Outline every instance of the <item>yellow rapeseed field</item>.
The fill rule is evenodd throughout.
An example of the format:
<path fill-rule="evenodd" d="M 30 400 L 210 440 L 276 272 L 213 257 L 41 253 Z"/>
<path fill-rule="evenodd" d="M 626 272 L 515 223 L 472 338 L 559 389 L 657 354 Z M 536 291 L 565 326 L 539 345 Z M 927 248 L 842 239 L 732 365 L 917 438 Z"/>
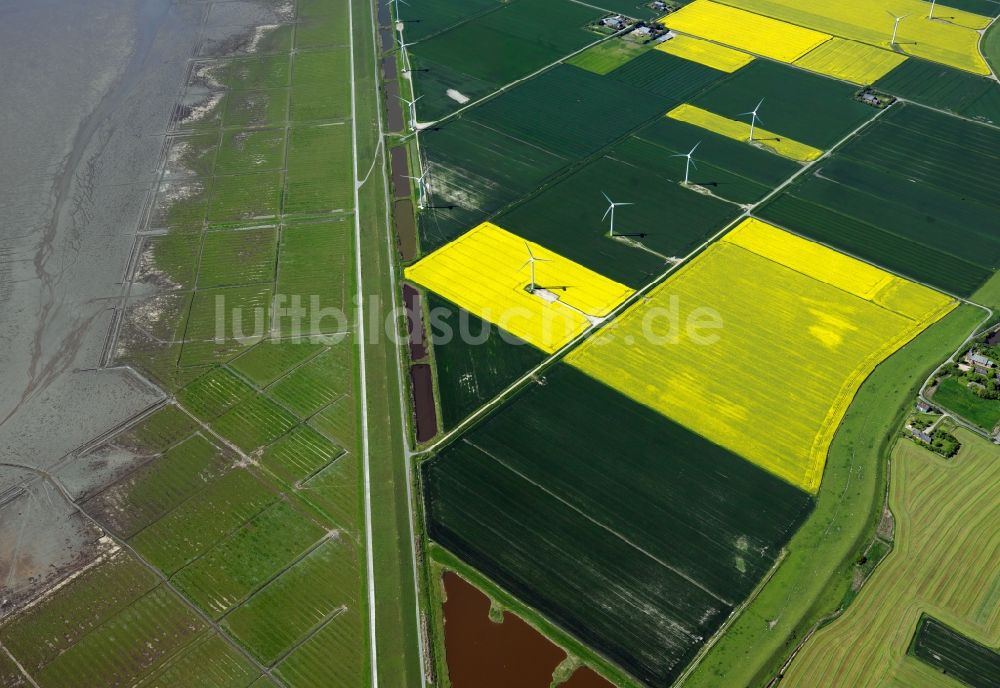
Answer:
<path fill-rule="evenodd" d="M 907 59 L 904 55 L 863 43 L 835 37 L 819 46 L 794 62 L 795 65 L 812 71 L 864 85 L 872 84 L 898 66 Z"/>
<path fill-rule="evenodd" d="M 736 140 L 748 142 L 751 128 L 749 121 L 736 120 L 716 114 L 690 104 L 683 104 L 666 113 L 668 117 L 697 126 Z M 754 143 L 765 147 L 782 156 L 801 161 L 815 160 L 823 154 L 822 150 L 780 135 L 757 126 L 754 132 Z"/>
<path fill-rule="evenodd" d="M 829 39 L 830 35 L 708 0 L 697 0 L 677 11 L 662 18 L 659 22 L 673 30 L 714 41 L 743 50 L 784 62 L 792 62 Z"/>
<path fill-rule="evenodd" d="M 732 73 L 745 66 L 754 60 L 753 56 L 747 53 L 686 35 L 678 35 L 670 40 L 656 45 L 657 50 L 708 66 L 727 73 Z"/>
<path fill-rule="evenodd" d="M 817 492 L 832 436 L 859 386 L 877 364 L 956 305 L 948 297 L 751 218 L 709 248 L 592 339 L 571 353 L 567 360 L 579 369 L 809 492 Z M 716 329 L 691 329 L 690 322 L 709 322 L 716 316 L 722 324 Z"/>
<path fill-rule="evenodd" d="M 405 270 L 405 277 L 435 292 L 486 321 L 498 326 L 549 353 L 553 353 L 591 326 L 591 318 L 603 318 L 633 293 L 632 289 L 602 276 L 572 261 L 488 222 L 480 225 Z M 530 267 L 525 264 L 528 259 L 528 246 L 537 259 L 535 280 L 538 287 L 550 287 L 559 300 L 547 300 L 539 293 L 531 294 L 527 289 L 531 279 Z"/>
<path fill-rule="evenodd" d="M 988 26 L 990 18 L 944 6 L 937 7 L 938 20 L 928 19 L 930 3 L 922 0 L 831 0 L 806 2 L 802 0 L 719 0 L 725 4 L 815 30 L 889 49 L 894 21 L 887 13 L 907 17 L 899 23 L 896 48 L 905 53 L 981 75 L 988 75 L 990 71 L 978 49 L 980 37 L 978 31 Z M 704 1 L 696 0 L 692 7 Z"/>

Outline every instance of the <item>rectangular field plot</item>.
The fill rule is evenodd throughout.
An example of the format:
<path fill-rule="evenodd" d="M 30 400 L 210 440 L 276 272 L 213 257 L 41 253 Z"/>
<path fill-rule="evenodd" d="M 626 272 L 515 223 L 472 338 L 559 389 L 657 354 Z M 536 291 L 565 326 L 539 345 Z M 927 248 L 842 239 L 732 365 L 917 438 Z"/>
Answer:
<path fill-rule="evenodd" d="M 617 80 L 649 94 L 657 96 L 674 103 L 680 102 L 699 92 L 706 86 L 725 75 L 725 71 L 658 50 L 653 50 L 645 53 L 609 73 L 608 78 Z"/>
<path fill-rule="evenodd" d="M 966 117 L 1000 125 L 1000 84 L 991 79 L 966 73 L 920 60 L 909 60 L 876 83 L 877 89 L 933 107 L 950 111 Z"/>
<path fill-rule="evenodd" d="M 538 187 L 544 179 L 567 165 L 571 160 L 487 126 L 463 118 L 450 121 L 437 130 L 424 133 L 421 140 L 425 158 L 426 190 L 431 208 L 423 210 L 419 216 L 422 249 L 426 252 L 435 249 L 456 238 L 489 215 Z M 454 209 L 444 208 L 454 204 Z"/>
<path fill-rule="evenodd" d="M 222 117 L 222 126 L 227 128 L 244 127 L 264 127 L 281 125 L 288 118 L 288 106 L 289 90 L 285 88 L 274 88 L 264 91 L 240 91 L 226 95 L 225 113 Z"/>
<path fill-rule="evenodd" d="M 260 463 L 269 471 L 277 476 L 284 484 L 294 486 L 316 474 L 344 454 L 345 450 L 308 426 L 304 425 L 296 428 L 263 451 Z"/>
<path fill-rule="evenodd" d="M 312 127 L 295 127 L 290 130 L 286 178 L 286 191 L 283 203 L 283 211 L 287 214 L 319 212 L 333 210 L 348 210 L 353 208 L 353 182 L 351 174 L 352 132 L 350 125 L 335 124 Z"/>
<path fill-rule="evenodd" d="M 250 91 L 284 87 L 290 84 L 290 57 L 286 54 L 275 54 L 229 59 L 214 63 L 200 63 L 195 66 L 195 74 L 203 74 L 224 85 L 231 91 Z"/>
<path fill-rule="evenodd" d="M 323 51 L 297 53 L 293 62 L 291 100 L 289 119 L 295 123 L 348 118 L 351 113 L 350 64 L 350 54 L 347 46 Z"/>
<path fill-rule="evenodd" d="M 410 49 L 412 53 L 442 65 L 459 70 L 477 79 L 503 85 L 533 72 L 599 39 L 601 35 L 587 32 L 584 27 L 602 14 L 599 10 L 564 0 L 551 0 L 547 2 L 514 2 L 470 20 L 453 29 L 422 41 Z"/>
<path fill-rule="evenodd" d="M 255 395 L 239 403 L 212 422 L 212 428 L 246 452 L 251 453 L 273 441 L 290 430 L 296 423 L 295 416 L 263 396 Z"/>
<path fill-rule="evenodd" d="M 353 383 L 353 362 L 354 350 L 352 337 L 346 336 L 339 343 L 290 372 L 267 389 L 267 394 L 304 419 L 311 416 L 338 398 L 351 392 Z"/>
<path fill-rule="evenodd" d="M 684 159 L 670 158 L 667 150 L 632 138 L 611 149 L 606 155 L 499 217 L 497 221 L 521 235 L 617 281 L 638 288 L 666 270 L 668 257 L 683 257 L 737 216 L 741 210 L 737 206 L 683 186 Z M 616 208 L 615 233 L 634 235 L 628 242 L 610 237 L 608 219 L 604 217 L 608 204 L 604 194 L 617 202 L 634 204 Z M 687 149 L 699 140 L 693 139 Z"/>
<path fill-rule="evenodd" d="M 291 316 L 281 318 L 274 324 L 281 335 L 304 336 L 344 332 L 350 324 L 344 321 L 350 311 L 350 293 L 354 277 L 351 265 L 353 242 L 353 226 L 347 221 L 294 225 L 283 228 L 279 253 L 277 288 L 277 307 L 306 309 L 308 313 L 297 328 Z"/>
<path fill-rule="evenodd" d="M 829 39 L 831 35 L 792 24 L 750 12 L 709 0 L 696 0 L 680 10 L 663 18 L 661 22 L 672 30 L 696 36 L 785 62 L 792 62 Z"/>
<path fill-rule="evenodd" d="M 847 145 L 817 171 L 798 182 L 760 211 L 761 216 L 788 228 L 954 294 L 969 296 L 1000 266 L 1000 239 L 996 234 L 996 218 L 1000 208 L 1000 132 L 918 107 L 896 105 L 875 124 Z"/>
<path fill-rule="evenodd" d="M 840 79 L 866 85 L 871 84 L 903 63 L 907 58 L 897 53 L 877 48 L 866 44 L 834 37 L 795 61 L 796 66 Z"/>
<path fill-rule="evenodd" d="M 545 385 L 536 385 L 424 466 L 426 505 L 431 537 L 648 685 L 668 685 L 775 561 L 784 543 L 809 511 L 811 502 L 806 494 L 566 365 L 547 371 Z"/>
<path fill-rule="evenodd" d="M 671 39 L 657 45 L 656 50 L 702 64 L 727 73 L 732 73 L 752 62 L 755 58 L 750 54 L 708 41 L 684 35 L 676 35 Z"/>
<path fill-rule="evenodd" d="M 407 278 L 441 295 L 487 321 L 499 326 L 549 353 L 556 351 L 591 326 L 593 318 L 604 317 L 632 293 L 632 289 L 613 281 L 537 244 L 530 244 L 519 237 L 491 223 L 484 223 L 404 271 Z M 530 252 L 538 261 L 531 271 L 524 262 Z"/>
<path fill-rule="evenodd" d="M 749 203 L 759 200 L 799 170 L 801 166 L 793 161 L 696 126 L 663 116 L 633 135 L 640 142 L 652 146 L 651 151 L 662 151 L 661 156 L 687 154 L 697 143 L 698 147 L 694 154 L 697 169 L 692 168 L 690 183 L 710 189 L 713 194 L 738 203 Z M 668 161 L 673 168 L 673 179 L 683 178 L 684 159 L 673 158 Z"/>
<path fill-rule="evenodd" d="M 202 251 L 198 281 L 198 288 L 204 288 L 240 285 L 261 282 L 271 282 L 274 278 L 277 249 L 277 230 L 273 228 L 263 228 L 234 231 L 230 230 L 209 232 L 205 234 Z"/>
<path fill-rule="evenodd" d="M 910 651 L 913 655 L 944 673 L 953 677 L 974 688 L 988 688 L 992 686 L 1000 685 L 1000 653 L 970 639 L 933 618 L 924 616 L 921 620 Z"/>
<path fill-rule="evenodd" d="M 420 100 L 416 104 L 417 120 L 421 122 L 433 122 L 448 115 L 467 104 L 492 94 L 499 89 L 500 85 L 492 81 L 474 77 L 461 70 L 461 63 L 451 65 L 441 64 L 421 54 L 409 50 L 408 57 L 414 76 L 413 83 L 414 93 Z M 409 119 L 408 106 L 403 103 L 404 118 Z M 462 26 L 455 30 L 462 31 Z"/>
<path fill-rule="evenodd" d="M 895 47 L 902 52 L 977 74 L 988 75 L 990 71 L 979 52 L 979 32 L 989 24 L 990 18 L 943 6 L 936 20 L 928 20 L 929 4 L 920 0 L 841 0 L 837 2 L 804 3 L 797 0 L 725 0 L 726 4 L 785 21 L 803 27 L 884 48 L 889 48 L 895 22 L 886 13 L 907 17 L 899 23 Z M 708 0 L 696 0 L 695 6 Z"/>
<path fill-rule="evenodd" d="M 478 407 L 490 400 L 527 371 L 542 362 L 544 356 L 538 349 L 465 311 L 432 293 L 428 293 L 427 301 L 432 317 L 431 322 L 442 322 L 441 331 L 432 332 L 434 354 L 443 428 L 447 430 L 456 425 Z"/>
<path fill-rule="evenodd" d="M 247 659 L 215 632 L 206 632 L 166 662 L 154 673 L 138 684 L 137 688 L 174 688 L 181 685 L 191 688 L 247 688 L 260 674 Z"/>
<path fill-rule="evenodd" d="M 148 525 L 202 488 L 206 483 L 224 472 L 235 456 L 215 445 L 201 434 L 197 434 L 168 450 L 88 500 L 84 506 L 85 510 L 107 528 L 121 537 L 126 538 Z"/>
<path fill-rule="evenodd" d="M 209 421 L 221 415 L 241 401 L 255 393 L 252 387 L 224 368 L 215 368 L 184 387 L 177 395 L 178 401 L 189 411 L 203 421 Z"/>
<path fill-rule="evenodd" d="M 312 630 L 350 608 L 357 608 L 360 585 L 359 562 L 354 544 L 345 535 L 325 542 L 258 592 L 246 602 L 226 616 L 222 625 L 263 664 L 270 666 Z"/>
<path fill-rule="evenodd" d="M 750 218 L 685 266 L 652 293 L 649 301 L 636 306 L 570 355 L 567 360 L 592 376 L 809 492 L 818 491 L 829 444 L 858 387 L 878 363 L 956 305 L 943 295 Z M 649 310 L 676 308 L 676 316 L 650 319 Z M 691 329 L 690 322 L 711 317 L 713 330 Z"/>
<path fill-rule="evenodd" d="M 184 343 L 180 358 L 180 366 L 198 366 L 225 360 L 240 352 L 243 348 L 259 341 L 269 330 L 273 287 L 269 284 L 254 285 L 200 290 L 194 294 L 184 333 Z"/>
<path fill-rule="evenodd" d="M 32 673 L 39 685 L 57 687 L 131 685 L 152 668 L 191 641 L 206 625 L 167 587 L 159 586 L 135 601 L 78 640 L 75 644 L 43 667 Z M 143 652 L 134 652 L 136 646 L 143 647 Z"/>
<path fill-rule="evenodd" d="M 284 168 L 285 146 L 285 129 L 261 129 L 259 130 L 228 130 L 224 132 L 216 160 L 215 175 L 229 175 L 260 172 Z"/>
<path fill-rule="evenodd" d="M 334 617 L 278 664 L 275 672 L 288 685 L 297 688 L 353 688 L 364 682 L 359 680 L 359 676 L 367 676 L 365 627 L 361 610 L 349 608 L 342 613 Z"/>
<path fill-rule="evenodd" d="M 213 191 L 207 213 L 207 222 L 225 226 L 237 226 L 251 220 L 274 218 L 278 214 L 282 188 L 282 172 L 262 172 L 260 173 L 215 177 L 213 181 Z"/>
<path fill-rule="evenodd" d="M 627 131 L 665 111 L 669 99 L 646 93 L 613 78 L 614 73 L 603 77 L 575 67 L 562 65 L 524 83 L 472 111 L 468 117 L 474 121 L 496 129 L 513 137 L 563 156 L 574 158 L 591 154 Z M 622 103 L 628 103 L 628 108 L 623 108 Z"/>
<path fill-rule="evenodd" d="M 175 572 L 276 500 L 277 496 L 247 470 L 237 468 L 209 484 L 206 488 L 147 528 L 134 536 L 129 542 L 145 558 L 167 574 Z"/>
<path fill-rule="evenodd" d="M 649 46 L 633 41 L 619 38 L 602 42 L 566 60 L 566 63 L 600 75 L 607 74 L 648 50 Z"/>
<path fill-rule="evenodd" d="M 209 615 L 218 618 L 283 569 L 323 536 L 324 530 L 287 501 L 280 500 L 176 574 L 173 579 L 178 588 Z"/>
<path fill-rule="evenodd" d="M 487 12 L 501 9 L 505 4 L 500 0 L 420 0 L 419 7 L 411 8 L 402 5 L 397 7 L 398 18 L 407 21 L 404 32 L 404 39 L 408 42 L 420 41 L 434 34 L 440 33 L 454 26 Z M 419 22 L 411 21 L 420 18 Z"/>
<path fill-rule="evenodd" d="M 83 572 L 60 589 L 24 611 L 0 629 L 0 640 L 30 672 L 35 671 L 70 649 L 94 628 L 113 618 L 123 609 L 158 585 L 157 577 L 137 560 L 123 551 L 119 552 Z"/>
<path fill-rule="evenodd" d="M 819 158 L 824 151 L 784 136 L 780 136 L 760 126 L 752 127 L 751 123 L 731 118 L 688 104 L 683 104 L 670 111 L 667 116 L 672 119 L 699 127 L 737 141 L 748 143 L 794 160 L 806 162 Z"/>
<path fill-rule="evenodd" d="M 296 339 L 282 340 L 268 339 L 260 343 L 230 363 L 230 367 L 248 378 L 256 384 L 263 387 L 269 384 L 288 371 L 324 350 L 326 345 L 305 339 Z"/>
<path fill-rule="evenodd" d="M 757 60 L 706 92 L 690 100 L 691 104 L 726 118 L 749 122 L 749 116 L 740 116 L 740 113 L 749 112 L 764 98 L 758 113 L 762 128 L 819 149 L 827 149 L 876 114 L 876 110 L 855 100 L 856 87 L 767 60 Z"/>

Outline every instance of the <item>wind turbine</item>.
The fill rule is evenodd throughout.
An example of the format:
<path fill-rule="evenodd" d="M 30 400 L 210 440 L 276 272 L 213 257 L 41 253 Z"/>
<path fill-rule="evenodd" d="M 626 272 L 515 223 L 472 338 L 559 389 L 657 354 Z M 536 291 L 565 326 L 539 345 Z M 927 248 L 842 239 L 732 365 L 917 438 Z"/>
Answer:
<path fill-rule="evenodd" d="M 933 19 L 934 17 L 934 13 L 936 2 L 936 0 L 931 0 L 931 5 L 928 17 L 928 19 Z"/>
<path fill-rule="evenodd" d="M 407 178 L 416 181 L 418 190 L 418 207 L 422 209 L 424 207 L 425 193 L 425 178 L 428 172 L 424 171 L 421 175 L 417 177 L 409 175 L 403 175 Z"/>
<path fill-rule="evenodd" d="M 899 23 L 910 15 L 897 16 L 887 10 L 887 14 L 894 18 L 894 27 L 891 38 L 890 43 L 890 47 L 896 44 L 896 39 Z M 931 11 L 933 12 L 933 6 Z"/>
<path fill-rule="evenodd" d="M 755 128 L 757 123 L 760 119 L 757 113 L 765 99 L 763 97 L 752 111 L 742 113 L 738 116 L 743 116 L 750 115 L 752 118 L 749 141 L 753 143 Z"/>
<path fill-rule="evenodd" d="M 400 95 L 396 96 L 409 107 L 411 128 L 416 129 L 416 120 L 417 122 L 415 107 L 415 103 L 421 99 L 423 95 L 418 96 L 411 101 Z"/>
<path fill-rule="evenodd" d="M 525 246 L 529 257 L 527 261 L 523 264 L 519 270 L 523 270 L 524 267 L 530 265 L 530 278 L 529 293 L 533 293 L 537 290 L 535 271 L 535 262 L 549 262 L 547 259 L 537 258 L 532 251 L 529 244 L 525 241 Z"/>
<path fill-rule="evenodd" d="M 609 203 L 607 210 L 602 218 L 602 222 L 610 215 L 610 236 L 615 237 L 614 228 L 614 212 L 616 207 L 633 205 L 633 203 L 613 202 L 606 193 L 602 192 L 602 194 Z"/>
<path fill-rule="evenodd" d="M 685 173 L 684 184 L 689 185 L 689 174 L 690 166 L 693 165 L 697 170 L 697 166 L 693 159 L 693 154 L 700 145 L 701 141 L 700 141 L 686 154 L 676 154 L 669 157 L 681 157 L 686 158 Z"/>

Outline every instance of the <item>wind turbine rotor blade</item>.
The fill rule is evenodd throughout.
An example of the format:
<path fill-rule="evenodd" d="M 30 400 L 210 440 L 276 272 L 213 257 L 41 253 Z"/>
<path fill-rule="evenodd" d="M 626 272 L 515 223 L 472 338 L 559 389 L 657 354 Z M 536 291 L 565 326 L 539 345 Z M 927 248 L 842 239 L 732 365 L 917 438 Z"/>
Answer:
<path fill-rule="evenodd" d="M 528 242 L 524 242 L 527 251 L 530 258 L 529 257 L 529 262 L 535 260 L 537 260 L 536 259 L 532 251 Z"/>
<path fill-rule="evenodd" d="M 602 222 L 606 219 L 611 212 L 614 207 L 613 203 L 611 206 L 610 204 L 602 217 Z"/>
<path fill-rule="evenodd" d="M 631 202 L 626 202 L 628 203 L 617 203 L 614 205 L 619 206 L 630 206 L 635 204 Z"/>
<path fill-rule="evenodd" d="M 688 156 L 690 156 L 694 154 L 694 153 L 701 144 L 702 143 L 701 141 L 697 142 L 688 154 Z"/>
<path fill-rule="evenodd" d="M 610 198 L 606 193 L 602 191 L 602 196 L 606 199 L 609 204 L 613 204 L 613 202 Z"/>
<path fill-rule="evenodd" d="M 762 97 L 760 101 L 758 103 L 754 110 L 756 112 L 761 106 L 766 99 L 766 97 Z"/>
<path fill-rule="evenodd" d="M 693 158 L 689 158 L 689 160 L 692 166 L 696 169 L 698 168 L 696 161 Z"/>

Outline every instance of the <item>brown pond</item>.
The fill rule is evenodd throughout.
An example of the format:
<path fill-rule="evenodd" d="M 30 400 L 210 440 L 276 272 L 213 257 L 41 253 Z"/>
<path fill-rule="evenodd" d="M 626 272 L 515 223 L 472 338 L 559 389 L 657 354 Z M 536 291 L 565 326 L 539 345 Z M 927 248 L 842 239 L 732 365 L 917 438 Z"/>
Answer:
<path fill-rule="evenodd" d="M 416 257 L 417 252 L 416 237 L 416 226 L 412 202 L 408 199 L 401 199 L 394 202 L 393 216 L 401 259 L 405 262 L 413 261 Z"/>
<path fill-rule="evenodd" d="M 394 54 L 383 58 L 381 65 L 383 78 L 386 81 L 395 81 L 397 77 L 396 68 L 396 60 Z"/>
<path fill-rule="evenodd" d="M 387 117 L 387 127 L 389 132 L 397 132 L 401 131 L 404 125 L 402 105 L 403 104 L 399 97 L 399 89 L 398 82 L 394 79 L 384 82 Z"/>
<path fill-rule="evenodd" d="M 560 688 L 615 688 L 613 684 L 608 681 L 588 667 L 582 666 L 572 674 L 569 680 L 560 685 Z"/>
<path fill-rule="evenodd" d="M 495 623 L 489 619 L 490 601 L 486 595 L 453 572 L 446 572 L 443 577 L 446 599 L 444 606 L 446 657 L 452 688 L 547 688 L 551 684 L 553 671 L 565 659 L 566 654 L 520 618 L 505 612 L 502 623 Z"/>
<path fill-rule="evenodd" d="M 436 410 L 434 400 L 432 374 L 429 364 L 413 364 L 410 369 L 410 373 L 414 403 L 414 407 L 416 430 L 416 437 L 418 442 L 425 442 L 433 438 L 437 432 Z"/>
<path fill-rule="evenodd" d="M 410 181 L 407 177 L 409 173 L 407 150 L 403 145 L 390 149 L 390 163 L 395 197 L 400 198 L 409 198 L 411 195 L 411 186 Z M 398 103 L 399 99 L 395 99 Z"/>
<path fill-rule="evenodd" d="M 424 359 L 428 352 L 419 290 L 408 284 L 403 284 L 403 296 L 406 313 L 410 355 L 412 361 L 419 361 Z"/>

